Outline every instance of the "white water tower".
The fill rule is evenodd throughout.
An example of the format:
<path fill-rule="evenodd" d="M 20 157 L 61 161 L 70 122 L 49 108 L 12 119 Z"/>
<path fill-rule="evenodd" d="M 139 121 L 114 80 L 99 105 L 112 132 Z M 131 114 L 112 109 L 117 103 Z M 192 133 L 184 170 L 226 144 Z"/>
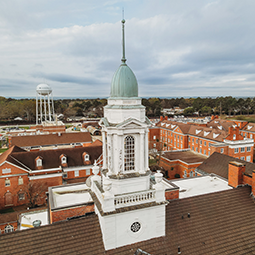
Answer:
<path fill-rule="evenodd" d="M 46 84 L 39 84 L 36 89 L 36 125 L 41 124 L 51 123 L 55 121 L 54 109 L 54 105 L 53 100 L 52 90 L 50 86 Z"/>

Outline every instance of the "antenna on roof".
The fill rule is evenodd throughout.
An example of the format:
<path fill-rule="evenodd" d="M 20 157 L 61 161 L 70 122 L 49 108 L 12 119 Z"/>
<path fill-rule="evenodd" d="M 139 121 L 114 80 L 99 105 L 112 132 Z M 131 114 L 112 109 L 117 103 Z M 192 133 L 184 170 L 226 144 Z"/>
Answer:
<path fill-rule="evenodd" d="M 122 11 L 123 18 L 121 22 L 122 22 L 122 45 L 123 55 L 121 60 L 123 63 L 124 65 L 126 61 L 125 54 L 125 37 L 124 26 L 125 22 L 124 15 L 124 7 Z"/>

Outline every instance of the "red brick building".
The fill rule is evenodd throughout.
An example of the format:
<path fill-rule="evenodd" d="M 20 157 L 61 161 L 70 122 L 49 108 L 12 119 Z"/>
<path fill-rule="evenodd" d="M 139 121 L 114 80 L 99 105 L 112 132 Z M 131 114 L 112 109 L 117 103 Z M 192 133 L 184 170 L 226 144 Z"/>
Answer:
<path fill-rule="evenodd" d="M 65 183 L 84 182 L 91 173 L 91 169 L 95 160 L 101 165 L 102 158 L 102 146 L 101 142 L 96 142 L 90 146 L 77 148 L 69 148 L 54 150 L 30 151 L 26 151 L 16 146 L 14 146 L 0 156 L 0 170 L 1 174 L 0 179 L 0 186 L 2 187 L 0 190 L 0 209 L 11 206 L 16 206 L 28 203 L 31 192 L 41 193 L 37 203 L 41 204 L 45 202 L 45 191 L 47 191 L 48 187 L 61 185 Z M 38 191 L 31 191 L 31 186 L 35 189 Z"/>
<path fill-rule="evenodd" d="M 149 146 L 150 149 L 154 149 L 166 151 L 172 151 L 176 150 L 189 149 L 192 151 L 202 155 L 209 156 L 215 151 L 223 154 L 232 156 L 249 162 L 253 162 L 253 156 L 254 140 L 243 136 L 244 131 L 239 129 L 243 127 L 245 123 L 236 123 L 232 121 L 227 121 L 215 119 L 208 123 L 207 122 L 207 127 L 173 121 L 164 119 L 150 129 L 149 136 L 150 141 Z"/>

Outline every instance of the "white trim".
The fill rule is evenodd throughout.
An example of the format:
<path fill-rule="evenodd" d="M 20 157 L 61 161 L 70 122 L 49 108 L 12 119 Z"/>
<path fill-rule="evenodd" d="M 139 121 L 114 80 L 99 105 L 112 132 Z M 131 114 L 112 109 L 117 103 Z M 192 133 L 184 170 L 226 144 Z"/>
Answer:
<path fill-rule="evenodd" d="M 22 170 L 26 171 L 27 173 L 31 172 L 31 170 L 29 171 L 19 166 L 15 165 L 14 164 L 9 162 L 10 161 L 4 161 L 4 162 L 0 164 L 0 168 L 4 163 L 7 163 Z"/>
<path fill-rule="evenodd" d="M 62 177 L 62 173 L 55 173 L 57 174 L 52 174 L 42 175 L 32 176 L 28 176 L 29 180 L 43 179 L 50 178 L 58 177 Z"/>
<path fill-rule="evenodd" d="M 32 173 L 39 173 L 45 171 L 43 172 L 48 172 L 52 171 L 61 170 L 61 166 L 59 166 L 59 168 L 46 169 L 36 170 L 32 170 L 31 174 Z"/>
<path fill-rule="evenodd" d="M 78 170 L 85 170 L 92 169 L 93 165 L 90 165 L 86 166 L 85 168 L 85 166 L 81 168 L 79 166 L 77 167 L 67 168 L 63 168 L 63 172 L 68 172 Z"/>
<path fill-rule="evenodd" d="M 25 174 L 21 173 L 23 174 L 18 174 L 4 175 L 0 175 L 0 178 L 6 178 L 20 176 L 26 176 L 29 174 Z"/>

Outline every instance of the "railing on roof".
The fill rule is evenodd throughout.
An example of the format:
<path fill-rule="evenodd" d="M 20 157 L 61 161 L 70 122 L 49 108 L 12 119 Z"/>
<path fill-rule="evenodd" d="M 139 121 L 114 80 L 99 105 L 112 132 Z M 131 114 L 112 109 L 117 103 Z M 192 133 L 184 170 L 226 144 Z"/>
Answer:
<path fill-rule="evenodd" d="M 114 199 L 115 208 L 119 208 L 123 207 L 130 206 L 143 203 L 147 203 L 150 202 L 155 201 L 155 190 L 149 191 L 135 192 L 135 193 L 123 195 L 116 195 Z"/>

